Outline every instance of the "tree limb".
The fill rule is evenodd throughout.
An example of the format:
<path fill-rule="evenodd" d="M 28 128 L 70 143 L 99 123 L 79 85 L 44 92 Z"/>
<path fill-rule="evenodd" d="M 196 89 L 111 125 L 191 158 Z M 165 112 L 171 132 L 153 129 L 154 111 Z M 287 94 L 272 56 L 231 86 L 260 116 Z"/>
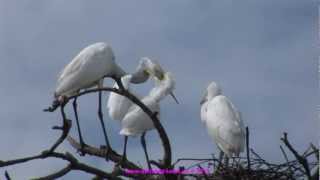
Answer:
<path fill-rule="evenodd" d="M 287 137 L 287 133 L 285 131 L 284 136 L 284 137 L 280 139 L 283 141 L 283 142 L 287 147 L 293 154 L 295 157 L 303 167 L 305 169 L 307 177 L 309 178 L 307 179 L 311 179 L 311 175 L 308 163 L 308 160 L 299 155 L 299 154 L 292 146 L 289 141 Z"/>
<path fill-rule="evenodd" d="M 100 157 L 104 158 L 106 156 L 107 150 L 102 148 L 98 148 L 88 145 L 82 149 L 84 153 L 94 156 Z M 116 163 L 120 162 L 122 156 L 120 155 L 116 152 L 112 150 L 108 153 L 110 160 Z M 70 136 L 68 136 L 67 139 L 71 146 L 77 150 L 80 150 L 81 146 L 80 143 Z M 127 160 L 123 164 L 124 168 L 132 169 L 137 170 L 141 170 L 141 168 L 135 164 Z"/>
<path fill-rule="evenodd" d="M 106 88 L 97 88 L 84 91 L 79 93 L 79 94 L 69 97 L 67 101 L 87 94 L 104 91 L 108 92 L 112 92 L 126 97 L 129 99 L 138 106 L 149 116 L 153 123 L 155 128 L 157 131 L 160 137 L 164 151 L 164 155 L 162 161 L 158 163 L 157 164 L 163 169 L 172 169 L 171 161 L 172 161 L 171 147 L 169 139 L 165 130 L 157 117 L 157 113 L 152 111 L 145 105 L 135 96 L 128 91 L 127 90 L 114 88 L 104 87 Z M 47 109 L 44 110 L 46 111 L 53 112 L 57 108 L 55 104 L 55 107 L 50 107 Z"/>
<path fill-rule="evenodd" d="M 11 178 L 8 172 L 9 171 L 5 171 L 5 174 L 6 180 L 11 180 Z"/>
<path fill-rule="evenodd" d="M 0 167 L 2 167 L 19 164 L 38 159 L 42 159 L 52 157 L 67 161 L 70 163 L 70 166 L 72 170 L 81 170 L 90 174 L 97 175 L 101 177 L 109 179 L 111 178 L 116 180 L 120 180 L 121 178 L 116 177 L 113 175 L 109 173 L 103 171 L 99 169 L 80 162 L 71 154 L 67 152 L 65 154 L 61 153 L 53 152 L 49 151 L 45 151 L 37 155 L 19 159 L 4 161 L 0 161 Z M 67 169 L 66 169 L 62 172 L 64 173 L 68 170 L 69 171 L 71 170 Z"/>

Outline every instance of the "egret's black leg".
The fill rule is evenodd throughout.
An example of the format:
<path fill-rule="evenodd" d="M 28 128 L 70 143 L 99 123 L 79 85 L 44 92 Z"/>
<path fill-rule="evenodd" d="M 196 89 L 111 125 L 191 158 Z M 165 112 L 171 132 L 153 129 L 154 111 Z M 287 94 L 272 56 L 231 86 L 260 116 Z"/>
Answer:
<path fill-rule="evenodd" d="M 219 159 L 219 168 L 222 168 L 223 166 L 222 161 L 224 156 L 224 152 L 220 150 Z"/>
<path fill-rule="evenodd" d="M 110 152 L 111 148 L 108 138 L 107 133 L 104 122 L 103 118 L 102 107 L 102 93 L 103 92 L 99 91 L 99 100 L 98 115 L 103 131 L 105 141 L 107 150 L 106 156 L 106 160 L 108 159 L 108 155 Z"/>
<path fill-rule="evenodd" d="M 122 165 L 127 159 L 126 150 L 127 146 L 128 136 L 125 136 L 124 139 L 124 145 L 122 157 L 118 164 L 118 165 Z"/>
<path fill-rule="evenodd" d="M 73 108 L 75 116 L 77 126 L 78 134 L 81 148 L 80 146 L 80 155 L 83 156 L 86 154 L 83 152 L 83 148 L 87 145 L 84 142 L 82 135 L 79 121 L 77 109 L 77 97 L 76 97 L 73 102 Z"/>
<path fill-rule="evenodd" d="M 145 138 L 146 132 L 144 132 L 141 136 L 141 142 L 146 158 L 146 159 L 148 166 L 149 170 L 151 170 L 151 167 L 148 154 L 147 151 Z"/>
<path fill-rule="evenodd" d="M 229 157 L 227 156 L 225 156 L 224 162 L 224 166 L 227 168 L 229 164 Z"/>
<path fill-rule="evenodd" d="M 122 78 L 112 77 L 116 82 L 120 90 L 124 91 L 125 89 L 122 83 L 121 79 Z"/>

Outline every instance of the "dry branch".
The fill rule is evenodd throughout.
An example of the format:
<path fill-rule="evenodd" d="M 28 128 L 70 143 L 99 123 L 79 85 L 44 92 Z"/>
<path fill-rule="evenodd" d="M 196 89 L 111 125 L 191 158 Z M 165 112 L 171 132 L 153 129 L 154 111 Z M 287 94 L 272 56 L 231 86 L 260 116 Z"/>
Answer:
<path fill-rule="evenodd" d="M 181 158 L 172 164 L 172 159 L 170 142 L 165 130 L 157 117 L 157 112 L 153 112 L 136 97 L 122 88 L 121 81 L 116 80 L 119 85 L 120 89 L 112 88 L 103 88 L 87 90 L 80 93 L 67 99 L 66 103 L 71 100 L 90 93 L 103 92 L 113 92 L 126 97 L 141 108 L 151 119 L 159 135 L 164 152 L 162 160 L 149 162 L 155 165 L 160 169 L 169 170 L 177 166 L 182 170 L 197 167 L 201 169 L 203 173 L 197 175 L 193 174 L 179 175 L 157 175 L 135 174 L 126 174 L 125 170 L 144 170 L 133 162 L 129 160 L 124 161 L 121 165 L 121 167 L 116 165 L 122 160 L 122 155 L 111 149 L 107 154 L 107 149 L 102 147 L 98 148 L 90 145 L 86 146 L 82 149 L 80 143 L 68 135 L 71 127 L 71 120 L 68 119 L 64 111 L 65 104 L 58 104 L 56 100 L 51 107 L 45 110 L 52 112 L 60 107 L 62 119 L 62 126 L 56 126 L 52 128 L 62 131 L 61 135 L 49 149 L 39 154 L 33 156 L 5 161 L 0 161 L 0 168 L 23 163 L 39 159 L 54 158 L 67 161 L 67 166 L 47 176 L 36 179 L 53 179 L 63 177 L 71 171 L 77 170 L 92 174 L 95 179 L 121 179 L 121 177 L 128 177 L 136 179 L 186 179 L 190 177 L 200 179 L 207 179 L 218 180 L 227 179 L 234 180 L 243 179 L 247 180 L 254 179 L 278 179 L 282 180 L 289 179 L 296 179 L 306 177 L 309 179 L 316 179 L 319 174 L 318 170 L 315 174 L 311 175 L 310 169 L 313 167 L 318 167 L 319 161 L 319 149 L 312 145 L 301 155 L 293 148 L 288 139 L 286 132 L 281 139 L 288 149 L 292 152 L 296 159 L 290 161 L 285 151 L 280 145 L 280 149 L 284 156 L 286 161 L 285 163 L 277 164 L 271 163 L 264 159 L 249 146 L 249 130 L 247 126 L 246 131 L 246 145 L 247 149 L 245 157 L 231 157 L 231 161 L 228 165 L 224 165 L 220 160 L 214 157 L 206 159 L 185 158 Z M 65 153 L 56 152 L 57 147 L 66 140 L 67 139 L 71 146 L 76 150 L 81 150 L 86 154 L 102 158 L 106 157 L 116 164 L 112 172 L 107 172 L 98 168 L 94 167 L 78 161 L 73 155 L 67 152 Z M 205 170 L 200 166 L 206 163 L 208 167 L 212 166 L 215 169 L 213 174 L 204 174 Z M 192 161 L 195 163 L 187 168 L 177 165 L 182 161 Z M 309 162 L 307 158 L 314 155 L 316 162 Z M 10 179 L 9 175 L 6 171 L 5 175 L 6 179 Z"/>
<path fill-rule="evenodd" d="M 72 99 L 80 97 L 87 94 L 99 92 L 111 92 L 124 96 L 140 107 L 151 119 L 160 137 L 164 151 L 164 155 L 162 160 L 159 162 L 151 161 L 159 167 L 163 169 L 172 169 L 172 163 L 171 165 L 172 158 L 171 147 L 169 139 L 166 132 L 164 128 L 157 117 L 157 112 L 153 112 L 145 105 L 135 96 L 128 91 L 123 89 L 110 88 L 106 87 L 104 88 L 100 88 L 92 89 L 85 91 L 81 92 L 78 94 L 74 96 L 68 97 L 68 101 Z M 44 110 L 45 111 L 53 112 L 60 106 L 55 101 L 52 106 Z"/>

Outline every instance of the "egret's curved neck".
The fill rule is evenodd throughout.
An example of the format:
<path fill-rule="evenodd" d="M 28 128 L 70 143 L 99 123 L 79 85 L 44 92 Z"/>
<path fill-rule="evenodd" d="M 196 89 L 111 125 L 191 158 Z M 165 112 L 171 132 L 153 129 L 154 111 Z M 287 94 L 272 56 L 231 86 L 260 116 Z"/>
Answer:
<path fill-rule="evenodd" d="M 121 77 L 127 74 L 119 65 L 115 63 L 114 68 L 114 76 L 117 78 L 121 79 Z"/>
<path fill-rule="evenodd" d="M 155 101 L 159 102 L 160 101 L 164 98 L 170 93 L 171 93 L 174 87 L 174 81 L 169 77 L 165 75 L 164 79 L 160 81 L 156 80 L 157 81 L 155 87 L 150 91 L 149 96 L 151 98 Z"/>
<path fill-rule="evenodd" d="M 146 74 L 144 70 L 140 65 L 132 75 L 131 81 L 130 82 L 135 84 L 139 84 L 144 82 L 148 80 L 149 76 L 147 73 Z M 127 72 L 122 69 L 119 65 L 115 64 L 114 71 L 114 76 L 118 78 L 120 78 L 129 73 L 127 73 Z"/>
<path fill-rule="evenodd" d="M 150 76 L 150 75 L 145 72 L 145 68 L 140 64 L 139 64 L 135 72 L 131 74 L 132 76 L 131 81 L 129 82 L 136 84 L 145 83 L 143 82 L 147 81 Z M 124 71 L 121 67 L 116 64 L 115 67 L 115 76 L 118 78 L 120 78 L 125 75 L 128 74 L 128 73 Z"/>
<path fill-rule="evenodd" d="M 143 69 L 137 69 L 137 71 L 132 74 L 132 77 L 130 82 L 135 84 L 139 84 L 144 82 L 148 80 L 149 76 Z"/>

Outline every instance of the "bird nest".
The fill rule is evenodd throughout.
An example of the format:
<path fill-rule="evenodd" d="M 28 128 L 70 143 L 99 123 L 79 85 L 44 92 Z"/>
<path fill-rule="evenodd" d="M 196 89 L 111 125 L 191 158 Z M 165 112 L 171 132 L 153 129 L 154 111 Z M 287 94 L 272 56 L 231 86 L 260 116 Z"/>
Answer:
<path fill-rule="evenodd" d="M 280 145 L 280 148 L 284 161 L 283 163 L 273 163 L 269 162 L 252 149 L 247 147 L 248 148 L 246 157 L 233 157 L 227 162 L 217 158 L 213 154 L 211 159 L 191 159 L 183 158 L 177 161 L 189 161 L 193 162 L 191 166 L 187 167 L 181 166 L 180 169 L 184 170 L 186 169 L 197 168 L 204 173 L 196 175 L 192 174 L 186 175 L 180 179 L 184 179 L 229 180 L 271 180 L 278 179 L 276 180 L 301 179 L 318 180 L 319 176 L 319 149 L 312 144 L 301 154 L 298 153 L 288 140 L 286 132 L 281 139 L 285 146 L 292 154 L 294 158 L 293 160 L 289 160 L 288 155 L 284 147 Z"/>

